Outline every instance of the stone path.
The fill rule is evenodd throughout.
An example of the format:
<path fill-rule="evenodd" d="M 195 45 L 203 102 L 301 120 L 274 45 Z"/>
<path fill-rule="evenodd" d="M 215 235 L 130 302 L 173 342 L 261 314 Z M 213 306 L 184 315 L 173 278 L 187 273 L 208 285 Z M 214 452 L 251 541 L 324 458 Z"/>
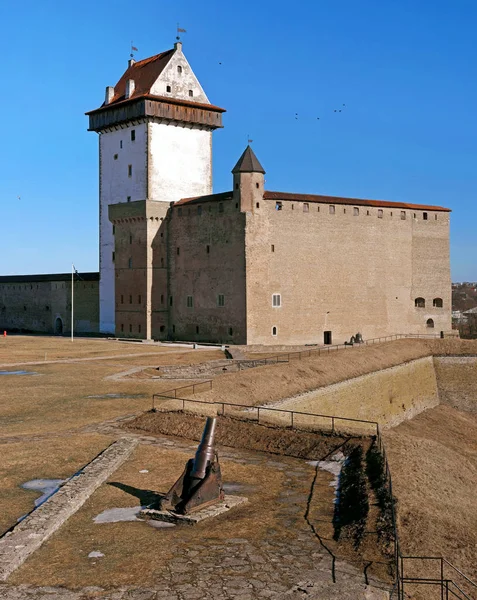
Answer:
<path fill-rule="evenodd" d="M 59 588 L 0 585 L 0 600 L 87 600 L 95 598 L 103 600 L 260 600 L 266 598 L 308 598 L 309 591 L 314 590 L 315 598 L 330 600 L 336 597 L 352 600 L 382 600 L 387 597 L 386 585 L 375 582 L 376 587 L 367 587 L 363 572 L 344 561 L 336 560 L 334 565 L 336 588 L 332 576 L 332 557 L 323 547 L 318 537 L 304 518 L 312 484 L 309 466 L 302 460 L 256 452 L 243 451 L 230 448 L 220 448 L 220 457 L 241 464 L 257 464 L 284 473 L 284 484 L 278 498 L 279 506 L 278 516 L 283 527 L 270 529 L 265 540 L 251 540 L 243 538 L 231 538 L 219 543 L 213 540 L 194 544 L 177 543 L 174 549 L 174 557 L 158 570 L 153 584 L 147 587 L 110 589 L 90 588 L 75 591 Z M 130 434 L 141 444 L 151 444 L 166 448 L 173 447 L 180 450 L 195 451 L 197 444 L 173 438 Z M 92 427 L 87 430 L 117 436 L 124 434 L 112 422 Z M 320 596 L 317 591 L 329 588 L 335 592 L 348 590 L 350 595 L 333 596 L 326 593 Z M 249 496 L 254 492 L 251 487 L 227 491 Z"/>

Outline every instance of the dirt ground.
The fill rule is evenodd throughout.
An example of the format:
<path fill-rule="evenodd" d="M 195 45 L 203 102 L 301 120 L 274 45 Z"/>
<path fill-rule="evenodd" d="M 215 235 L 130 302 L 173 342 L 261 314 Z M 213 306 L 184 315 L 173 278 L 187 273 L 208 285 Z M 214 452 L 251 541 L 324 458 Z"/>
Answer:
<path fill-rule="evenodd" d="M 394 492 L 398 500 L 398 523 L 403 554 L 418 555 L 444 556 L 473 579 L 477 580 L 477 504 L 475 498 L 477 487 L 477 415 L 459 411 L 449 406 L 442 405 L 429 410 L 385 433 L 385 440 L 393 481 Z M 423 571 L 425 565 L 415 563 L 414 569 Z"/>

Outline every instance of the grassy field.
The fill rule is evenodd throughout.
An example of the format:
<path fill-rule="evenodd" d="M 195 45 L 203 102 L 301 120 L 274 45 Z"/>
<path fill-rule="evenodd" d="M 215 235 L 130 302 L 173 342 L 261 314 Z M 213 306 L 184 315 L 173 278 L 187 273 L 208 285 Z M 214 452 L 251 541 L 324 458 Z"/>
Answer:
<path fill-rule="evenodd" d="M 13 525 L 19 517 L 33 508 L 34 499 L 40 494 L 21 489 L 19 484 L 35 478 L 63 479 L 70 476 L 112 441 L 111 437 L 85 433 L 84 429 L 124 415 L 138 413 L 150 408 L 152 394 L 181 384 L 170 380 L 165 382 L 115 377 L 131 368 L 172 364 L 190 364 L 223 357 L 223 353 L 213 349 L 209 350 L 168 347 L 101 340 L 77 339 L 17 336 L 0 339 L 0 364 L 13 364 L 38 360 L 47 355 L 47 361 L 25 367 L 1 367 L 3 371 L 24 370 L 35 374 L 27 375 L 0 375 L 0 446 L 3 456 L 0 466 L 0 532 Z M 67 359 L 71 361 L 56 363 L 50 361 Z"/>

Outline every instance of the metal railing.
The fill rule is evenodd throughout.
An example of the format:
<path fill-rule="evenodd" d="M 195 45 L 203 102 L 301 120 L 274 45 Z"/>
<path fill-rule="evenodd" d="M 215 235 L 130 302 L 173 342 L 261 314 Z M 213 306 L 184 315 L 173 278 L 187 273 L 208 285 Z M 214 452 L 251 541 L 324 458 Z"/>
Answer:
<path fill-rule="evenodd" d="M 153 411 L 157 412 L 157 401 L 165 403 L 180 401 L 182 410 L 186 410 L 186 404 L 200 405 L 212 408 L 214 413 L 223 416 L 238 416 L 245 420 L 252 420 L 260 424 L 274 424 L 279 423 L 296 429 L 301 424 L 303 428 L 308 424 L 313 427 L 312 421 L 320 420 L 319 430 L 335 434 L 342 432 L 348 433 L 350 428 L 338 427 L 340 423 L 353 424 L 361 424 L 357 427 L 365 430 L 359 435 L 377 435 L 379 430 L 378 423 L 373 421 L 298 411 L 261 406 L 253 406 L 222 402 L 209 402 L 188 398 L 178 398 L 177 395 L 169 396 L 164 393 L 158 393 L 153 395 Z M 268 418 L 264 416 L 268 414 Z"/>
<path fill-rule="evenodd" d="M 167 390 L 161 393 L 157 393 L 153 394 L 152 399 L 152 410 L 155 410 L 155 398 L 165 397 L 177 399 L 177 392 L 180 391 L 184 392 L 186 389 L 190 390 L 193 395 L 198 391 L 208 391 L 212 389 L 213 385 L 213 380 L 205 380 L 199 382 Z M 202 387 L 202 389 L 197 389 Z"/>
<path fill-rule="evenodd" d="M 400 339 L 407 339 L 411 338 L 436 339 L 441 338 L 441 333 L 435 334 L 396 334 L 374 338 L 358 343 L 347 343 L 322 346 L 306 350 L 291 352 L 285 352 L 267 357 L 256 359 L 240 359 L 236 361 L 239 366 L 239 371 L 243 368 L 250 368 L 250 363 L 254 363 L 253 366 L 262 366 L 283 363 L 287 363 L 294 359 L 299 360 L 315 355 L 319 356 L 328 353 L 342 349 L 348 349 L 356 347 L 360 347 L 388 341 L 392 341 Z"/>

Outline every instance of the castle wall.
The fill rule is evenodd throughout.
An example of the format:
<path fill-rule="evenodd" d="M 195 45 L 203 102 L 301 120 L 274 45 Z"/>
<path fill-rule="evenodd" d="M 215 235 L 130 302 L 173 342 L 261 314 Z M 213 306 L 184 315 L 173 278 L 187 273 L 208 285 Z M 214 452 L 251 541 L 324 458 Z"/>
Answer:
<path fill-rule="evenodd" d="M 114 249 L 114 241 L 111 222 L 109 221 L 108 210 L 109 205 L 124 202 L 142 200 L 146 199 L 147 189 L 147 124 L 144 122 L 136 124 L 123 125 L 122 128 L 104 131 L 99 136 L 100 168 L 100 288 L 100 328 L 103 333 L 115 333 L 115 289 L 114 266 L 112 256 Z M 134 129 L 135 140 L 131 140 L 131 133 Z"/>
<path fill-rule="evenodd" d="M 21 282 L 15 281 L 7 283 L 0 282 L 0 331 L 44 333 L 52 334 L 71 332 L 71 280 L 55 280 L 53 275 L 51 280 L 38 281 L 34 279 L 29 281 L 22 278 Z M 76 279 L 74 285 L 74 305 L 75 333 L 97 333 L 99 329 L 99 290 L 98 281 L 84 281 Z M 61 330 L 57 330 L 57 319 L 61 321 Z"/>
<path fill-rule="evenodd" d="M 448 245 L 449 213 L 428 211 L 428 220 L 423 221 L 423 211 L 404 211 L 406 219 L 401 219 L 401 209 L 395 209 L 335 204 L 333 214 L 328 204 L 283 201 L 278 211 L 274 200 L 264 200 L 257 194 L 254 212 L 246 214 L 247 314 L 247 344 L 289 344 L 324 343 L 324 331 L 331 331 L 332 343 L 342 343 L 359 331 L 366 339 L 397 333 L 432 333 L 451 330 L 450 279 Z M 426 298 L 426 310 L 414 307 L 415 293 Z M 443 309 L 432 308 L 432 300 L 437 297 L 444 299 Z M 272 307 L 272 294 L 280 294 L 280 307 Z M 435 321 L 435 329 L 429 329 L 425 323 L 431 316 Z"/>
<path fill-rule="evenodd" d="M 441 402 L 449 405 L 460 410 L 477 413 L 477 356 L 452 356 L 448 357 L 434 357 L 434 363 L 436 372 L 440 398 Z"/>
<path fill-rule="evenodd" d="M 149 123 L 148 178 L 149 199 L 169 202 L 178 201 L 182 198 L 206 195 L 212 193 L 212 131 L 192 126 L 188 127 L 178 126 L 176 122 L 169 124 L 153 122 Z"/>
<path fill-rule="evenodd" d="M 394 427 L 404 420 L 412 418 L 421 412 L 439 404 L 439 398 L 435 370 L 434 372 L 433 357 L 429 356 L 400 365 L 330 385 L 295 397 L 286 399 L 274 404 L 277 408 L 328 415 L 375 421 L 386 427 Z M 339 420 L 336 425 L 339 429 Z"/>
<path fill-rule="evenodd" d="M 245 219 L 236 202 L 230 199 L 223 202 L 208 202 L 174 207 L 171 211 L 169 226 L 169 251 L 168 262 L 169 284 L 169 334 L 171 338 L 180 340 L 219 341 L 234 343 L 244 343 L 246 338 L 245 273 Z M 223 295 L 223 306 L 220 305 L 219 295 Z M 190 307 L 187 303 L 187 296 L 192 298 Z"/>

